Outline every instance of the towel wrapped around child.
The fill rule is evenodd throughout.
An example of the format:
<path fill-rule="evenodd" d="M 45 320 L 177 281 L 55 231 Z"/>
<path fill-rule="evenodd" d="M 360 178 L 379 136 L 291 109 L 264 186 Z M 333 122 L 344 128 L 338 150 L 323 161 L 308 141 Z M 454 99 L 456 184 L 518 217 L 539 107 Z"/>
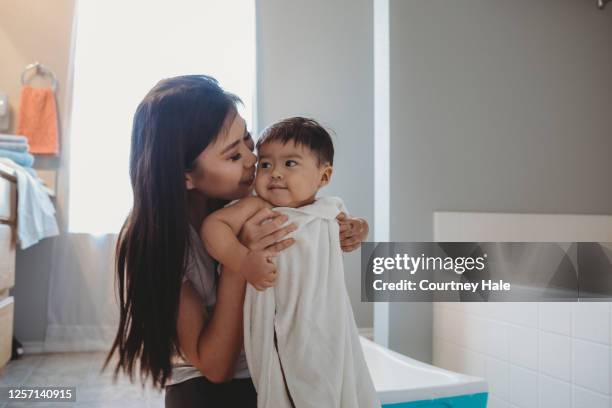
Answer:
<path fill-rule="evenodd" d="M 259 408 L 276 408 L 293 407 L 315 407 L 372 408 L 380 406 L 364 357 L 345 284 L 342 255 L 339 238 L 339 227 L 335 217 L 342 211 L 347 212 L 340 198 L 326 197 L 317 199 L 313 204 L 298 208 L 274 208 L 278 212 L 286 214 L 299 227 L 294 234 L 295 244 L 279 254 L 276 260 L 278 275 L 276 286 L 260 293 L 248 284 L 244 306 L 244 345 L 250 372 L 257 391 Z"/>

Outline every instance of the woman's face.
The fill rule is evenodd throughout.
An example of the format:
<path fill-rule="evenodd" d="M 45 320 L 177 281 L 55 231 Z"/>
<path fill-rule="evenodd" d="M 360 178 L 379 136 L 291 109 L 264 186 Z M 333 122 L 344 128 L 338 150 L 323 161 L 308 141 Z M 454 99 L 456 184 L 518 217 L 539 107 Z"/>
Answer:
<path fill-rule="evenodd" d="M 248 195 L 252 188 L 255 175 L 255 169 L 256 157 L 253 153 L 254 143 L 249 132 L 247 131 L 244 119 L 236 112 L 230 112 L 225 124 L 214 142 L 208 145 L 196 159 L 195 170 L 186 173 L 186 185 L 188 190 L 196 190 L 208 197 L 216 199 L 231 200 L 242 198 Z"/>

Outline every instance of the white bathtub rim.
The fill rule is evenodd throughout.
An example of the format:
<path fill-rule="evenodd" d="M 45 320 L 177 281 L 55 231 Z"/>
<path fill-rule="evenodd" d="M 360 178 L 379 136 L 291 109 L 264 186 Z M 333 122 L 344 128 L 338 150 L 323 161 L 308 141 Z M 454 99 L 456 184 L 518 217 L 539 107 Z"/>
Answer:
<path fill-rule="evenodd" d="M 381 404 L 388 404 L 419 401 L 426 400 L 433 400 L 441 398 L 446 398 L 485 393 L 488 393 L 485 381 L 471 383 L 454 385 L 455 386 L 446 386 L 436 389 L 428 387 L 419 389 L 401 390 L 391 390 L 377 391 Z"/>
<path fill-rule="evenodd" d="M 374 348 L 376 352 L 384 354 L 386 358 L 397 361 L 412 368 L 443 375 L 447 380 L 447 382 L 428 386 L 415 387 L 411 388 L 409 384 L 401 389 L 391 389 L 387 388 L 377 389 L 377 393 L 382 403 L 384 404 L 416 401 L 483 393 L 487 393 L 488 389 L 486 381 L 481 378 L 451 371 L 422 362 L 403 355 L 383 347 L 368 339 L 361 337 L 362 346 Z"/>

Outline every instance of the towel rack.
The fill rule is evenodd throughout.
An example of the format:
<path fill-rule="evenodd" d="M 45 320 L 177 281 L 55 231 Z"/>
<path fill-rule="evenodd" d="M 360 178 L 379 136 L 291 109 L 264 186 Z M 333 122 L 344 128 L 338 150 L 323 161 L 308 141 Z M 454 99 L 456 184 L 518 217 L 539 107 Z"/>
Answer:
<path fill-rule="evenodd" d="M 55 74 L 53 71 L 37 61 L 35 63 L 27 65 L 23 71 L 21 75 L 21 84 L 24 85 L 28 82 L 26 78 L 27 72 L 35 68 L 34 76 L 38 75 L 41 76 L 46 76 L 51 78 L 52 84 L 51 86 L 54 92 L 56 91 L 57 87 L 57 79 Z"/>

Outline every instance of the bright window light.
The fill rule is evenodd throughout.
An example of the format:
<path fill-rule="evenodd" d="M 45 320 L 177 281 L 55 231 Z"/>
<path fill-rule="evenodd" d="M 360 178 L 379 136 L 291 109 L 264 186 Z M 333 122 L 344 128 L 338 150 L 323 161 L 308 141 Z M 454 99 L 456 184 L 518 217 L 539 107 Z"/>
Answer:
<path fill-rule="evenodd" d="M 185 74 L 205 74 L 215 77 L 225 89 L 240 96 L 245 105 L 239 111 L 252 129 L 255 85 L 255 2 L 250 0 L 179 0 L 171 2 L 136 0 L 125 1 L 113 0 L 82 0 L 77 3 L 76 38 L 74 56 L 74 77 L 70 135 L 69 232 L 101 234 L 118 232 L 132 205 L 128 166 L 132 118 L 138 104 L 144 96 L 160 79 Z"/>

